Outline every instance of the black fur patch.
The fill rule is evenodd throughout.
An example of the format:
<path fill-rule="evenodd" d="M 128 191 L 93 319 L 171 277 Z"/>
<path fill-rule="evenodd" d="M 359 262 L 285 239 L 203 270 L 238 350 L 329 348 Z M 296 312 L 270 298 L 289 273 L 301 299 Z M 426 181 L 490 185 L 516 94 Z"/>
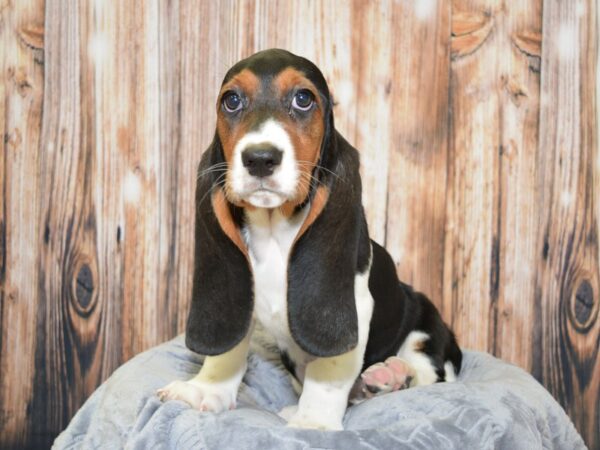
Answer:
<path fill-rule="evenodd" d="M 402 342 L 410 330 L 407 326 L 408 319 L 407 314 L 407 299 L 400 287 L 395 266 L 392 259 L 385 249 L 372 240 L 372 260 L 369 279 L 369 289 L 374 300 L 374 307 L 370 325 L 369 337 L 364 360 L 364 368 L 378 362 L 382 362 L 388 357 L 396 354 Z"/>
<path fill-rule="evenodd" d="M 457 374 L 461 368 L 462 354 L 458 346 L 454 335 L 445 324 L 436 308 L 426 296 L 398 280 L 394 263 L 387 251 L 377 243 L 372 241 L 373 257 L 369 281 L 369 288 L 374 299 L 374 309 L 364 363 L 365 368 L 390 356 L 395 355 L 410 332 L 418 330 L 429 335 L 429 339 L 423 343 L 423 353 L 428 355 L 438 375 L 438 381 L 445 381 L 444 363 L 451 360 Z"/>
<path fill-rule="evenodd" d="M 217 355 L 230 350 L 246 336 L 250 325 L 253 308 L 253 283 L 252 274 L 246 257 L 223 231 L 219 224 L 211 203 L 211 192 L 217 185 L 218 174 L 206 173 L 210 166 L 223 161 L 222 150 L 217 136 L 203 156 L 199 168 L 196 195 L 195 251 L 193 288 L 191 304 L 186 331 L 186 346 L 196 352 L 208 355 Z M 241 211 L 230 205 L 232 216 L 239 221 Z"/>
<path fill-rule="evenodd" d="M 354 292 L 354 283 L 359 267 L 364 270 L 368 261 L 368 235 L 365 231 L 366 223 L 361 203 L 361 188 L 358 152 L 336 132 L 326 148 L 329 172 L 321 174 L 321 182 L 330 188 L 329 200 L 320 215 L 299 239 L 292 249 L 288 271 L 288 320 L 292 337 L 303 350 L 314 356 L 325 357 L 338 355 L 353 349 L 358 341 L 358 324 Z"/>

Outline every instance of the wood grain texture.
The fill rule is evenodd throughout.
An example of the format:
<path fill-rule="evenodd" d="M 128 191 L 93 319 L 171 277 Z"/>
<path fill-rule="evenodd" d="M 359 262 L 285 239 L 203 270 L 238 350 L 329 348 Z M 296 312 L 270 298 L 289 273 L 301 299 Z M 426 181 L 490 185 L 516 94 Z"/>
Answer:
<path fill-rule="evenodd" d="M 0 153 L 0 382 L 0 437 L 8 442 L 23 443 L 37 440 L 38 436 L 32 434 L 31 424 L 32 406 L 35 400 L 32 387 L 37 377 L 36 334 L 40 311 L 36 304 L 39 279 L 38 264 L 40 257 L 39 246 L 30 244 L 40 242 L 39 215 L 39 153 L 44 91 L 43 43 L 44 29 L 44 1 L 22 1 L 18 9 L 2 3 L 0 7 L 0 126 L 2 130 L 2 149 Z"/>
<path fill-rule="evenodd" d="M 478 344 L 478 348 L 495 354 L 523 367 L 531 367 L 532 348 L 518 345 L 532 340 L 535 323 L 532 301 L 524 302 L 521 298 L 533 298 L 536 255 L 534 231 L 538 212 L 535 196 L 535 169 L 539 108 L 539 62 L 518 48 L 514 41 L 514 35 L 539 31 L 541 27 L 541 0 L 516 3 L 512 8 L 504 8 L 494 2 L 453 1 L 453 18 L 461 26 L 453 26 L 453 45 L 457 52 L 453 56 L 451 77 L 452 117 L 452 143 L 449 158 L 449 198 L 447 219 L 445 281 L 444 308 L 461 338 Z M 461 50 L 464 36 L 477 33 L 490 24 L 490 30 L 479 36 L 481 40 L 474 53 Z"/>
<path fill-rule="evenodd" d="M 500 67 L 505 56 L 502 46 L 503 30 L 498 17 L 500 7 L 494 0 L 486 1 L 453 0 L 453 14 L 459 13 L 477 17 L 486 16 L 486 22 L 492 25 L 490 31 L 480 38 L 476 51 L 456 54 L 450 71 L 450 141 L 448 159 L 447 203 L 445 244 L 444 285 L 444 316 L 449 319 L 461 342 L 476 343 L 476 348 L 488 351 L 494 351 L 494 311 L 491 274 L 494 269 L 494 244 L 496 224 L 498 162 L 501 133 L 498 113 L 501 106 L 499 95 Z"/>
<path fill-rule="evenodd" d="M 389 175 L 387 181 L 387 191 L 386 246 L 396 262 L 401 279 L 413 285 L 430 297 L 439 308 L 443 303 L 444 235 L 445 231 L 449 109 L 450 93 L 449 89 L 451 1 L 439 1 L 430 9 L 423 9 L 418 2 L 396 2 L 394 9 L 393 25 L 397 33 L 393 41 L 391 94 L 389 99 L 392 122 L 392 135 L 389 159 Z"/>
<path fill-rule="evenodd" d="M 36 348 L 35 352 L 36 366 L 29 429 L 40 441 L 28 442 L 31 446 L 48 444 L 53 431 L 61 427 L 76 410 L 81 398 L 89 394 L 106 374 L 105 360 L 112 359 L 113 368 L 118 359 L 117 354 L 110 351 L 120 339 L 118 335 L 105 332 L 116 319 L 108 297 L 101 292 L 98 274 L 106 268 L 97 245 L 99 238 L 99 221 L 105 216 L 98 209 L 101 205 L 101 191 L 110 189 L 97 174 L 101 167 L 96 157 L 97 137 L 93 111 L 98 97 L 94 90 L 95 74 L 86 55 L 89 36 L 94 32 L 93 12 L 82 3 L 79 8 L 74 2 L 49 2 L 46 6 L 45 55 L 45 77 L 44 113 L 39 157 L 40 213 L 39 218 L 40 236 L 32 244 L 41 248 L 36 270 L 39 274 L 38 293 L 33 299 L 37 305 Z"/>
<path fill-rule="evenodd" d="M 281 47 L 314 60 L 324 72 L 334 94 L 336 126 L 361 153 L 364 203 L 372 236 L 389 247 L 401 277 L 429 295 L 455 329 L 463 347 L 489 351 L 532 372 L 564 406 L 590 448 L 599 448 L 600 382 L 600 299 L 600 154 L 598 134 L 598 6 L 594 0 L 499 2 L 494 0 L 378 1 L 354 0 L 255 0 L 96 2 L 22 0 L 0 2 L 0 124 L 3 130 L 0 175 L 0 448 L 46 448 L 92 391 L 124 361 L 184 330 L 191 291 L 195 166 L 214 135 L 216 95 L 223 75 L 234 62 L 264 48 Z"/>
<path fill-rule="evenodd" d="M 537 160 L 537 202 L 540 206 L 537 247 L 538 251 L 534 306 L 539 323 L 533 351 L 539 356 L 532 363 L 532 372 L 554 395 L 569 413 L 591 448 L 600 448 L 600 322 L 598 318 L 600 307 L 600 267 L 598 238 L 600 229 L 600 157 L 597 110 L 598 26 L 597 3 L 591 0 L 579 3 L 578 9 L 558 0 L 548 0 L 544 2 L 542 43 L 542 65 L 540 135 Z"/>

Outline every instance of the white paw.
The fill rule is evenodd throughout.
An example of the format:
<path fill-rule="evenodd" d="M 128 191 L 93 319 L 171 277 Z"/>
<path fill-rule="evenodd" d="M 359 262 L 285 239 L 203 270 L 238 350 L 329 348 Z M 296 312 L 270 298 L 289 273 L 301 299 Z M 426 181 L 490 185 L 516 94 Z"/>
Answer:
<path fill-rule="evenodd" d="M 309 415 L 298 411 L 289 419 L 287 426 L 295 428 L 326 430 L 343 430 L 343 428 L 341 420 L 336 420 L 326 416 L 317 414 L 313 415 Z"/>
<path fill-rule="evenodd" d="M 234 388 L 226 383 L 205 383 L 193 380 L 188 381 L 175 381 L 163 388 L 157 391 L 157 395 L 161 401 L 176 400 L 180 400 L 186 402 L 196 409 L 202 411 L 220 412 L 230 409 L 234 409 L 236 405 L 237 387 Z"/>

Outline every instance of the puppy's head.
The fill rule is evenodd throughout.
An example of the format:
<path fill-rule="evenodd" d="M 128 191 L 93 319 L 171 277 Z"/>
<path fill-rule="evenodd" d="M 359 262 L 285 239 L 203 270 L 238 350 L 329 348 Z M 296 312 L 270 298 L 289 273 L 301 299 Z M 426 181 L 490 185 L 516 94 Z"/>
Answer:
<path fill-rule="evenodd" d="M 229 202 L 242 207 L 277 208 L 290 211 L 305 201 L 314 182 L 314 170 L 318 165 L 332 128 L 331 100 L 325 79 L 319 69 L 308 60 L 283 50 L 272 49 L 257 53 L 233 66 L 225 76 L 217 101 L 217 134 L 227 166 L 224 192 Z"/>

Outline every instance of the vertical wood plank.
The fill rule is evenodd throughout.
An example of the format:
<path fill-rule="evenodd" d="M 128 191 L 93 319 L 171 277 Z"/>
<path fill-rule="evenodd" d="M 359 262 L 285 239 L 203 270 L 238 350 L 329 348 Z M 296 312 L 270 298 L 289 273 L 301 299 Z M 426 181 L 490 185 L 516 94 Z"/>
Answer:
<path fill-rule="evenodd" d="M 216 121 L 215 109 L 216 97 L 222 77 L 227 69 L 228 50 L 224 48 L 224 43 L 231 39 L 229 24 L 229 18 L 223 15 L 232 11 L 224 2 L 202 2 L 199 6 L 189 2 L 179 3 L 180 49 L 180 69 L 178 109 L 179 115 L 179 148 L 177 201 L 180 217 L 178 225 L 179 238 L 175 244 L 179 255 L 177 268 L 179 281 L 177 331 L 184 331 L 190 301 L 193 266 L 193 259 L 194 195 L 196 180 L 196 171 L 201 155 L 211 142 L 214 134 Z M 205 20 L 209 16 L 216 20 Z"/>
<path fill-rule="evenodd" d="M 460 342 L 463 346 L 484 350 L 494 350 L 493 320 L 490 316 L 490 296 L 494 238 L 498 158 L 500 143 L 500 126 L 498 113 L 501 107 L 499 98 L 501 57 L 499 45 L 504 30 L 498 26 L 499 7 L 495 1 L 454 0 L 452 4 L 453 28 L 459 14 L 467 17 L 470 31 L 466 36 L 454 36 L 452 43 L 453 61 L 450 74 L 451 108 L 447 206 L 444 263 L 444 297 L 443 316 L 450 319 Z"/>
<path fill-rule="evenodd" d="M 97 293 L 98 267 L 96 210 L 93 196 L 97 181 L 94 176 L 94 125 L 90 110 L 94 101 L 93 72 L 85 59 L 92 18 L 91 12 L 84 3 L 80 6 L 71 2 L 49 2 L 46 9 L 45 109 L 40 157 L 40 193 L 41 225 L 44 230 L 44 242 L 38 263 L 40 278 L 37 295 L 39 312 L 37 325 L 36 370 L 33 399 L 28 432 L 48 439 L 58 430 L 65 426 L 81 401 L 98 382 L 98 367 L 103 346 L 101 340 L 97 340 L 97 329 L 103 318 L 103 303 Z"/>
<path fill-rule="evenodd" d="M 369 2 L 355 1 L 352 6 L 351 43 L 352 66 L 350 70 L 354 75 L 355 88 L 356 116 L 354 124 L 354 139 L 350 133 L 347 137 L 361 153 L 361 174 L 363 189 L 362 197 L 371 238 L 383 244 L 386 240 L 387 188 L 387 181 L 389 177 L 389 156 L 392 146 L 392 109 L 400 97 L 392 95 L 393 77 L 391 59 L 393 45 L 400 37 L 392 23 L 393 15 L 393 3 L 389 1 Z"/>
<path fill-rule="evenodd" d="M 456 328 L 465 345 L 477 347 L 491 352 L 526 369 L 531 366 L 532 346 L 536 324 L 532 304 L 536 255 L 534 227 L 539 213 L 534 179 L 539 120 L 539 77 L 541 37 L 541 1 L 521 2 L 509 11 L 481 4 L 455 2 L 453 16 L 453 82 L 452 95 L 459 102 L 453 113 L 455 131 L 454 152 L 450 157 L 453 198 L 449 211 L 447 259 L 460 255 L 453 270 L 447 265 L 445 288 L 449 305 L 460 306 Z M 487 108 L 487 117 L 484 121 L 480 108 Z M 473 134 L 465 141 L 462 136 L 472 130 Z M 470 111 L 467 116 L 459 115 L 465 110 Z M 478 70 L 468 64 L 478 64 Z M 471 330 L 463 337 L 464 329 Z"/>
<path fill-rule="evenodd" d="M 110 4 L 95 1 L 91 6 L 91 29 L 83 46 L 82 62 L 93 75 L 92 85 L 94 102 L 86 105 L 87 109 L 83 114 L 91 117 L 94 138 L 88 151 L 93 153 L 94 161 L 93 179 L 97 182 L 93 195 L 96 212 L 97 253 L 98 259 L 97 294 L 103 310 L 103 318 L 96 331 L 105 346 L 99 371 L 99 380 L 104 380 L 130 353 L 131 344 L 127 336 L 128 323 L 124 321 L 123 306 L 127 301 L 124 290 L 126 271 L 125 249 L 128 244 L 125 227 L 124 200 L 127 179 L 127 160 L 134 138 L 131 129 L 131 118 L 135 116 L 135 103 L 132 99 L 132 85 L 135 79 L 131 69 L 134 44 L 130 36 L 132 27 L 131 16 L 127 8 L 121 7 L 119 3 Z"/>
<path fill-rule="evenodd" d="M 195 182 L 194 156 L 182 150 L 182 115 L 181 36 L 180 23 L 182 19 L 179 2 L 143 3 L 134 16 L 125 3 L 119 7 L 129 23 L 120 28 L 128 34 L 119 41 L 128 43 L 124 49 L 130 57 L 124 62 L 122 70 L 130 75 L 121 83 L 124 87 L 132 109 L 123 113 L 123 123 L 119 125 L 118 132 L 127 148 L 124 162 L 126 169 L 121 182 L 123 215 L 124 290 L 122 311 L 125 359 L 175 335 L 184 325 L 187 313 L 191 275 L 190 232 L 192 225 L 193 201 L 190 196 L 190 187 Z M 106 86 L 106 95 L 110 95 L 110 86 Z M 184 241 L 180 239 L 180 233 L 187 237 Z"/>
<path fill-rule="evenodd" d="M 450 12 L 451 6 L 449 1 L 431 2 L 398 2 L 394 9 L 393 27 L 397 30 L 392 58 L 392 78 L 390 102 L 392 137 L 390 141 L 390 170 L 387 185 L 388 202 L 386 232 L 386 246 L 396 262 L 401 279 L 428 295 L 439 307 L 442 303 L 442 290 L 444 254 L 444 229 L 446 206 L 446 182 L 448 138 L 450 47 Z"/>
<path fill-rule="evenodd" d="M 195 146 L 189 154 L 181 145 L 181 128 L 183 120 L 189 120 L 182 113 L 182 46 L 180 1 L 163 1 L 159 3 L 158 20 L 159 50 L 159 84 L 160 106 L 159 128 L 160 132 L 159 151 L 159 166 L 161 171 L 160 196 L 158 219 L 160 226 L 159 237 L 160 257 L 158 299 L 159 307 L 159 318 L 168 318 L 163 326 L 159 340 L 165 340 L 175 335 L 184 328 L 178 326 L 187 318 L 187 304 L 191 292 L 192 262 L 191 246 L 194 208 L 193 195 L 196 170 L 193 163 L 197 158 L 199 146 Z"/>
<path fill-rule="evenodd" d="M 538 241 L 538 270 L 535 287 L 535 308 L 540 328 L 535 344 L 536 353 L 542 356 L 533 361 L 532 372 L 553 394 L 567 410 L 590 448 L 600 446 L 600 366 L 599 350 L 600 332 L 600 258 L 598 241 L 600 218 L 600 152 L 598 146 L 598 123 L 596 99 L 598 60 L 598 4 L 592 0 L 575 3 L 548 0 L 544 2 L 540 130 L 537 165 L 537 201 L 541 206 Z"/>
<path fill-rule="evenodd" d="M 449 201 L 447 217 L 444 312 L 452 314 L 454 327 L 464 346 L 486 350 L 526 369 L 531 366 L 533 336 L 535 325 L 532 302 L 536 255 L 534 226 L 539 213 L 534 178 L 538 134 L 541 4 L 539 0 L 519 3 L 509 10 L 492 3 L 454 1 L 453 6 L 452 29 L 452 144 L 449 162 Z"/>
<path fill-rule="evenodd" d="M 507 14 L 496 15 L 497 24 L 502 33 L 499 45 L 504 56 L 500 61 L 499 72 L 499 105 L 500 145 L 498 149 L 497 172 L 495 183 L 495 195 L 491 269 L 490 274 L 490 332 L 494 338 L 491 350 L 493 354 L 529 370 L 533 356 L 532 342 L 537 322 L 533 313 L 534 280 L 537 255 L 535 229 L 537 218 L 540 214 L 535 198 L 536 193 L 535 176 L 539 121 L 541 22 L 542 1 L 538 0 L 516 3 Z"/>
<path fill-rule="evenodd" d="M 129 323 L 127 329 L 132 355 L 152 345 L 162 333 L 159 321 L 164 323 L 164 317 L 159 317 L 158 292 L 160 257 L 159 250 L 159 237 L 160 223 L 158 219 L 160 183 L 160 150 L 159 143 L 160 135 L 159 122 L 160 106 L 158 40 L 158 2 L 143 2 L 139 6 L 133 19 L 135 34 L 130 36 L 137 50 L 131 56 L 135 78 L 129 86 L 134 96 L 135 116 L 130 123 L 134 138 L 134 144 L 128 156 L 127 190 L 131 193 L 125 198 L 125 234 L 126 272 L 124 276 L 126 301 L 124 315 Z"/>
<path fill-rule="evenodd" d="M 0 446 L 22 447 L 33 441 L 44 445 L 48 441 L 31 435 L 29 426 L 33 397 L 39 393 L 32 389 L 37 367 L 35 352 L 38 337 L 36 323 L 40 311 L 35 301 L 39 277 L 37 264 L 42 237 L 39 226 L 39 187 L 38 183 L 40 167 L 39 154 L 44 92 L 44 1 L 32 0 L 12 3 L 3 2 L 0 6 L 0 127 L 2 134 L 0 157 L 0 435 Z"/>

